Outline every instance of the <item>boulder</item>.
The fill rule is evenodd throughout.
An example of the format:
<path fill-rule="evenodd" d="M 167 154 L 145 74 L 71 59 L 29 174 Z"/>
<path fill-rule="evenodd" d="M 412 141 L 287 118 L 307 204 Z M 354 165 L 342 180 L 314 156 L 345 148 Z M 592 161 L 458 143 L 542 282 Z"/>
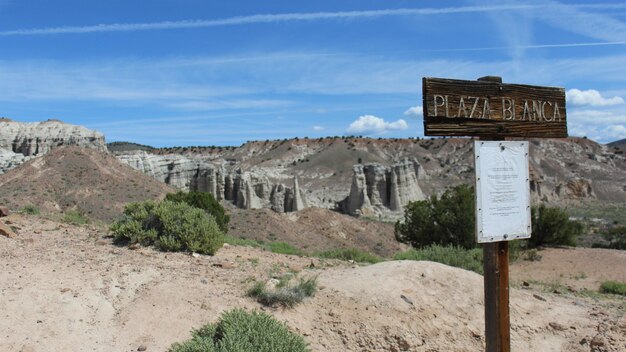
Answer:
<path fill-rule="evenodd" d="M 4 206 L 0 206 L 0 217 L 5 217 L 9 215 L 10 213 L 8 208 Z"/>

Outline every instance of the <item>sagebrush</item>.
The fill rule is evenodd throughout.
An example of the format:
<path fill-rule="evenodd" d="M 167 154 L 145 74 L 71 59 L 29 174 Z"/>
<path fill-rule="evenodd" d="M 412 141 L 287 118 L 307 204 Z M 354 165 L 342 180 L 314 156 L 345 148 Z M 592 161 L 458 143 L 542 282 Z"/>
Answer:
<path fill-rule="evenodd" d="M 183 202 L 195 207 L 203 210 L 213 217 L 221 230 L 225 235 L 227 232 L 230 219 L 229 215 L 227 215 L 222 205 L 216 200 L 212 194 L 205 192 L 196 192 L 192 191 L 188 192 L 178 191 L 180 192 L 167 194 L 165 200 L 176 202 Z"/>
<path fill-rule="evenodd" d="M 235 309 L 222 314 L 221 318 L 216 324 L 208 324 L 199 329 L 192 331 L 192 339 L 182 343 L 176 343 L 170 347 L 169 352 L 305 352 L 310 351 L 304 339 L 300 336 L 289 331 L 287 327 L 266 313 L 254 311 L 249 313 L 241 309 Z"/>
<path fill-rule="evenodd" d="M 110 229 L 114 236 L 115 241 L 119 243 L 138 243 L 144 245 L 153 245 L 164 251 L 188 251 L 213 255 L 223 244 L 225 237 L 213 217 L 200 209 L 183 202 L 174 202 L 165 200 L 159 203 L 148 201 L 128 204 L 125 208 L 123 218 L 111 225 Z"/>
<path fill-rule="evenodd" d="M 76 210 L 69 210 L 65 211 L 62 218 L 61 219 L 62 222 L 78 226 L 81 226 L 86 224 L 89 223 L 89 219 L 81 212 Z"/>
<path fill-rule="evenodd" d="M 37 206 L 30 204 L 25 206 L 21 209 L 21 211 L 22 213 L 32 215 L 38 215 L 40 214 L 40 210 Z"/>
<path fill-rule="evenodd" d="M 294 284 L 290 282 L 290 277 L 285 280 L 280 280 L 274 289 L 268 289 L 263 281 L 256 281 L 253 286 L 248 290 L 247 295 L 254 298 L 260 303 L 266 306 L 275 306 L 292 307 L 301 302 L 306 298 L 314 295 L 317 290 L 317 277 L 307 278 L 308 279 L 301 278 Z"/>
<path fill-rule="evenodd" d="M 625 295 L 626 297 L 626 283 L 624 283 L 616 281 L 606 281 L 601 284 L 600 288 L 600 292 L 621 295 Z"/>

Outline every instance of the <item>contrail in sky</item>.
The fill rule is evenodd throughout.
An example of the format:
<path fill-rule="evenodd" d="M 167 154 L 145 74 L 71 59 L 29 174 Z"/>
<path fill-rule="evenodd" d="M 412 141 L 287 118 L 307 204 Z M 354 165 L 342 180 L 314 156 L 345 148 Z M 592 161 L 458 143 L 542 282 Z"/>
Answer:
<path fill-rule="evenodd" d="M 547 7 L 551 5 L 521 5 L 473 6 L 437 8 L 406 8 L 357 11 L 269 14 L 262 14 L 207 20 L 189 20 L 142 23 L 131 23 L 103 24 L 84 26 L 72 26 L 20 29 L 0 31 L 0 36 L 39 35 L 66 34 L 79 34 L 105 32 L 123 32 L 157 30 L 202 28 L 224 26 L 286 22 L 343 19 L 370 18 L 396 16 L 418 16 L 469 13 L 479 13 L 503 11 L 538 9 Z M 579 8 L 602 9 L 626 8 L 626 4 L 579 4 L 574 6 Z"/>

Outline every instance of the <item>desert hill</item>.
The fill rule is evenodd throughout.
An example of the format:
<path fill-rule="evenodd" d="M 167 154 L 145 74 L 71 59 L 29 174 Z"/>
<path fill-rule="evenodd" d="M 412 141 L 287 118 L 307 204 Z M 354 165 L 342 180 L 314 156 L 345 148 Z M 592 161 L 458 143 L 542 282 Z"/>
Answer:
<path fill-rule="evenodd" d="M 482 278 L 478 274 L 430 262 L 388 262 L 367 266 L 362 266 L 336 261 L 276 254 L 249 247 L 225 246 L 214 257 L 158 252 L 146 247 L 135 250 L 113 246 L 96 228 L 71 226 L 40 218 L 13 214 L 7 219 L 19 234 L 14 240 L 0 236 L 0 280 L 5 283 L 1 289 L 0 351 L 136 351 L 141 345 L 148 351 L 164 351 L 173 343 L 189 338 L 190 330 L 217 319 L 221 312 L 237 307 L 249 310 L 264 309 L 308 341 L 315 352 L 371 351 L 376 352 L 401 351 L 479 351 L 484 349 Z M 512 351 L 622 352 L 626 347 L 626 323 L 622 298 L 585 296 L 562 290 L 544 290 L 533 281 L 530 286 L 514 286 L 511 290 Z M 318 276 L 319 292 L 292 309 L 266 308 L 244 294 L 254 280 L 264 280 L 289 272 L 297 272 L 300 277 Z M 592 264 L 589 254 L 602 256 L 611 271 L 603 270 L 612 279 L 624 281 L 625 257 L 615 250 L 573 249 L 572 257 L 584 267 Z M 544 269 L 547 283 L 560 280 L 562 273 L 551 268 Z M 522 271 L 533 275 L 533 263 Z M 517 283 L 520 278 L 512 270 L 511 281 Z M 590 271 L 585 273 L 591 278 L 597 271 Z"/>
<path fill-rule="evenodd" d="M 385 257 L 391 257 L 399 251 L 408 248 L 394 239 L 394 224 L 353 217 L 326 209 L 316 208 L 308 208 L 297 212 L 279 213 L 266 209 L 248 210 L 232 209 L 231 214 L 230 228 L 228 234 L 236 237 L 268 242 L 276 241 L 289 243 L 308 253 L 339 248 L 356 248 Z"/>
<path fill-rule="evenodd" d="M 622 139 L 622 140 L 615 141 L 608 144 L 606 145 L 613 149 L 613 152 L 617 154 L 624 155 L 625 152 L 626 154 L 626 139 Z"/>
<path fill-rule="evenodd" d="M 617 146 L 626 145 L 626 138 L 624 139 L 619 140 L 606 144 L 609 146 L 614 147 L 612 146 Z"/>
<path fill-rule="evenodd" d="M 162 198 L 166 193 L 174 191 L 170 187 L 123 164 L 110 154 L 95 149 L 74 147 L 57 147 L 42 157 L 33 159 L 0 176 L 0 203 L 14 209 L 19 209 L 27 205 L 34 205 L 45 211 L 57 212 L 72 209 L 83 213 L 90 218 L 109 221 L 120 215 L 124 206 L 128 202 Z"/>

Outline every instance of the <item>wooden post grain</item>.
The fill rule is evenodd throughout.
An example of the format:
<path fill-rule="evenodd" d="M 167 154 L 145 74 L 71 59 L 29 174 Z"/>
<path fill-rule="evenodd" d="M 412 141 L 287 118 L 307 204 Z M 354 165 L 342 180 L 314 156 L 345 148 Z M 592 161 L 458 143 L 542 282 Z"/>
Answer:
<path fill-rule="evenodd" d="M 508 241 L 495 242 L 483 244 L 484 266 L 484 286 L 485 308 L 485 330 L 486 352 L 510 352 L 510 324 L 509 301 L 509 276 L 508 253 Z"/>
<path fill-rule="evenodd" d="M 488 243 L 483 244 L 484 276 L 485 332 L 486 348 L 486 352 L 510 352 L 510 321 L 509 298 L 509 253 L 507 240 L 498 242 Z M 488 76 L 477 79 L 480 81 L 485 81 L 502 83 L 502 78 L 495 76 Z M 480 139 L 493 141 L 504 140 L 502 136 L 495 135 L 485 138 Z"/>

